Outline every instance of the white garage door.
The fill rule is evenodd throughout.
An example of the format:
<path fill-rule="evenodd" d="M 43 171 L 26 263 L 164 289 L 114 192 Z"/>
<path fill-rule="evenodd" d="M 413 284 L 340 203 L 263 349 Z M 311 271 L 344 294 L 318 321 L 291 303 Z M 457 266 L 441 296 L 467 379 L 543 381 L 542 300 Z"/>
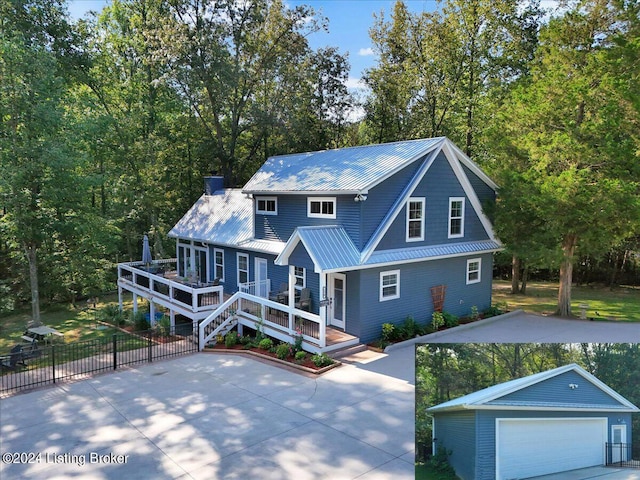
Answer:
<path fill-rule="evenodd" d="M 496 419 L 496 475 L 499 480 L 518 479 L 604 464 L 604 448 L 607 432 L 607 418 L 583 418 L 577 419 L 563 418 L 561 419 Z"/>

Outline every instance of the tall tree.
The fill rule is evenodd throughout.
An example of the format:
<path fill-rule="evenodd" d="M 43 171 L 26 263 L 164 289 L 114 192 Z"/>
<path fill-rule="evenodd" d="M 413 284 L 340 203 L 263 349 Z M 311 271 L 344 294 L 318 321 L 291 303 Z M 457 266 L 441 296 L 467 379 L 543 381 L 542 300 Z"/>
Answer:
<path fill-rule="evenodd" d="M 638 194 L 638 149 L 637 136 L 629 126 L 637 123 L 637 113 L 626 107 L 627 103 L 616 90 L 618 79 L 614 80 L 608 75 L 613 40 L 629 31 L 619 11 L 609 1 L 577 2 L 560 17 L 552 19 L 542 32 L 539 49 L 531 78 L 515 89 L 503 112 L 497 116 L 504 141 L 510 145 L 503 149 L 498 176 L 510 181 L 519 179 L 526 180 L 509 186 L 513 193 L 521 187 L 529 196 L 529 204 L 536 206 L 535 213 L 545 227 L 531 232 L 537 240 L 555 238 L 553 253 L 560 268 L 560 282 L 557 313 L 562 316 L 571 316 L 571 291 L 573 267 L 577 253 L 604 253 L 622 239 L 634 234 L 640 224 L 640 206 Z M 513 195 L 497 206 L 507 213 L 515 201 Z M 513 216 L 503 215 L 505 222 L 513 222 Z M 509 153 L 517 150 L 521 153 L 515 156 Z M 520 177 L 514 177 L 512 172 L 520 172 Z"/>

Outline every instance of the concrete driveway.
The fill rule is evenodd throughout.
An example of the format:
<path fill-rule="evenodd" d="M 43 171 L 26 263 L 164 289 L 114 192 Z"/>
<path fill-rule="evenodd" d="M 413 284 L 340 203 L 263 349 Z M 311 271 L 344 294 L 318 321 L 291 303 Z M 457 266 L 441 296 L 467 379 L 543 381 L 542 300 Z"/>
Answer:
<path fill-rule="evenodd" d="M 245 356 L 201 353 L 141 366 L 11 397 L 0 401 L 0 479 L 34 478 L 159 479 L 364 479 L 414 479 L 414 346 L 392 354 L 364 354 L 318 378 L 301 375 Z"/>
<path fill-rule="evenodd" d="M 605 480 L 640 480 L 640 470 L 627 469 L 611 467 L 593 467 L 589 468 L 575 470 L 549 475 L 533 477 L 527 480 L 588 480 L 592 479 Z"/>

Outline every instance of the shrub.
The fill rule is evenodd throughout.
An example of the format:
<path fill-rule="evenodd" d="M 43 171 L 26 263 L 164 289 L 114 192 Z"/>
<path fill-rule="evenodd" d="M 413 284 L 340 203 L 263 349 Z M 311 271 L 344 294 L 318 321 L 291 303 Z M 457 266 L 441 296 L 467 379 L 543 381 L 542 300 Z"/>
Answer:
<path fill-rule="evenodd" d="M 291 351 L 291 345 L 287 343 L 280 343 L 276 348 L 276 353 L 275 351 L 277 358 L 278 358 L 282 360 L 286 359 L 289 355 Z"/>
<path fill-rule="evenodd" d="M 384 323 L 382 326 L 382 330 L 381 339 L 385 342 L 389 342 L 393 341 L 396 337 L 397 336 L 396 329 L 395 325 L 394 325 L 390 323 Z"/>
<path fill-rule="evenodd" d="M 432 314 L 432 318 L 431 325 L 434 330 L 438 330 L 440 327 L 444 326 L 445 322 L 443 313 L 438 311 L 434 311 Z"/>
<path fill-rule="evenodd" d="M 117 304 L 107 304 L 99 313 L 98 318 L 103 321 L 110 323 L 117 326 L 122 326 L 126 323 L 126 319 L 123 313 Z"/>
<path fill-rule="evenodd" d="M 474 321 L 478 320 L 479 316 L 478 306 L 474 305 L 471 308 L 471 319 Z"/>
<path fill-rule="evenodd" d="M 444 321 L 444 325 L 447 327 L 454 327 L 458 325 L 459 323 L 459 319 L 457 316 L 447 312 L 442 312 L 443 319 Z"/>
<path fill-rule="evenodd" d="M 231 347 L 237 344 L 238 342 L 238 335 L 236 331 L 231 331 L 225 335 L 225 346 L 227 347 Z"/>
<path fill-rule="evenodd" d="M 158 322 L 157 322 L 155 327 L 157 331 L 160 335 L 166 336 L 171 334 L 171 322 L 169 317 L 165 315 L 164 314 Z"/>
<path fill-rule="evenodd" d="M 250 336 L 246 335 L 245 335 L 241 337 L 240 336 L 239 341 L 242 345 L 247 346 L 251 345 L 252 341 L 252 339 Z"/>
<path fill-rule="evenodd" d="M 410 339 L 422 334 L 423 332 L 422 327 L 416 322 L 412 316 L 408 316 L 404 321 L 400 329 L 401 334 L 404 339 Z"/>
<path fill-rule="evenodd" d="M 297 351 L 295 354 L 295 361 L 299 363 L 300 363 L 305 360 L 306 356 L 307 355 L 305 351 Z"/>
<path fill-rule="evenodd" d="M 134 331 L 145 331 L 150 329 L 150 324 L 143 312 L 139 311 L 131 314 L 131 320 L 134 326 Z"/>
<path fill-rule="evenodd" d="M 264 338 L 258 342 L 258 347 L 264 350 L 270 350 L 273 346 L 273 341 L 269 338 Z"/>
<path fill-rule="evenodd" d="M 455 471 L 449 463 L 448 458 L 452 452 L 451 450 L 447 450 L 440 444 L 438 444 L 436 453 L 431 457 L 430 462 L 434 470 L 440 473 L 450 475 L 454 478 L 455 476 Z"/>
<path fill-rule="evenodd" d="M 507 308 L 506 304 L 498 304 L 490 307 L 483 312 L 484 319 L 485 318 L 487 318 L 503 314 L 506 312 Z"/>
<path fill-rule="evenodd" d="M 316 367 L 320 368 L 328 366 L 333 364 L 334 363 L 332 359 L 327 355 L 323 353 L 319 353 L 321 354 L 314 354 L 312 357 L 312 361 Z"/>
<path fill-rule="evenodd" d="M 293 336 L 294 340 L 293 348 L 294 352 L 298 352 L 302 351 L 302 347 L 303 339 L 302 331 L 298 328 L 295 335 Z"/>

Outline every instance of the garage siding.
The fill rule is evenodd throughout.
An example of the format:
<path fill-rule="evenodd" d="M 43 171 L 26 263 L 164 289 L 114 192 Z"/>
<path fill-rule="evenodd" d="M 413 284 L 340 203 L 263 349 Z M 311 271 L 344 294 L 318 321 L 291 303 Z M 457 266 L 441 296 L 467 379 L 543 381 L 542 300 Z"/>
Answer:
<path fill-rule="evenodd" d="M 574 403 L 612 406 L 617 407 L 622 406 L 615 399 L 574 371 L 569 371 L 547 380 L 543 383 L 538 383 L 510 394 L 504 396 L 493 402 L 486 402 L 489 404 L 505 404 L 505 402 L 526 402 L 530 404 L 533 402 L 543 402 L 547 404 L 569 404 Z M 578 386 L 574 390 L 569 387 L 570 383 Z"/>
<path fill-rule="evenodd" d="M 491 480 L 495 479 L 495 467 L 496 463 L 495 450 L 496 443 L 495 428 L 497 418 L 565 418 L 569 417 L 592 418 L 598 418 L 607 417 L 608 426 L 617 423 L 617 419 L 624 415 L 612 413 L 594 412 L 569 412 L 535 411 L 512 411 L 490 410 L 479 410 L 477 413 L 477 434 L 478 442 L 476 471 L 478 480 Z M 607 426 L 609 436 L 611 428 Z"/>
<path fill-rule="evenodd" d="M 476 441 L 475 430 L 475 413 L 470 411 L 454 414 L 444 414 L 437 417 L 435 426 L 436 430 L 435 432 L 436 444 L 442 444 L 443 447 L 452 452 L 449 458 L 449 462 L 454 469 L 459 478 L 463 480 L 472 480 L 476 477 L 474 473 L 475 467 L 475 445 Z"/>

